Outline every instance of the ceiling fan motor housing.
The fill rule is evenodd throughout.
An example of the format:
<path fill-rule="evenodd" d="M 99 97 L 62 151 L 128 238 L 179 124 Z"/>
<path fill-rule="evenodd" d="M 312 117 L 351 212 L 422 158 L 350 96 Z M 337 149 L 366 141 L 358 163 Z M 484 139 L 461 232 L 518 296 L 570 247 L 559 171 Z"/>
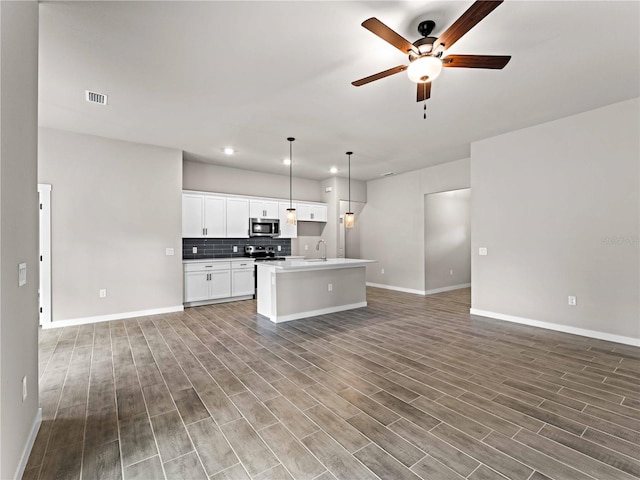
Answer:
<path fill-rule="evenodd" d="M 413 44 L 421 55 L 427 54 L 431 54 L 434 49 L 434 45 L 437 40 L 437 37 L 424 37 L 416 40 Z M 410 61 L 414 61 L 413 60 L 418 57 L 409 52 L 409 57 Z"/>

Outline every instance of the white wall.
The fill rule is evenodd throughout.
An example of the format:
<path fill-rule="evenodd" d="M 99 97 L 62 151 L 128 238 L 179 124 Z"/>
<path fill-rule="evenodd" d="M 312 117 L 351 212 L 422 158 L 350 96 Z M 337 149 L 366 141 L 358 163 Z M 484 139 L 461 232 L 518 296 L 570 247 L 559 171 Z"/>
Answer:
<path fill-rule="evenodd" d="M 176 150 L 42 128 L 39 132 L 38 182 L 52 184 L 52 304 L 53 322 L 117 315 L 121 316 L 142 311 L 179 308 L 182 304 L 181 211 L 182 169 L 182 153 Z M 175 256 L 165 256 L 166 247 L 174 248 Z M 107 298 L 99 298 L 99 289 L 107 289 Z"/>
<path fill-rule="evenodd" d="M 362 224 L 362 234 L 361 257 L 368 259 L 379 260 L 377 264 L 367 267 L 367 282 L 419 293 L 425 293 L 424 232 L 424 195 L 432 193 L 470 187 L 470 159 L 463 159 L 411 172 L 367 182 L 367 205 L 360 217 Z M 381 269 L 386 270 L 383 275 Z"/>
<path fill-rule="evenodd" d="M 183 189 L 188 190 L 195 190 L 220 193 L 259 196 L 277 198 L 289 198 L 289 175 L 277 175 L 231 168 L 185 160 L 183 164 Z M 292 195 L 294 199 L 301 200 L 323 202 L 324 200 L 320 188 L 320 182 L 302 178 L 295 178 L 295 170 L 292 185 Z"/>
<path fill-rule="evenodd" d="M 21 475 L 38 423 L 38 295 L 38 203 L 36 166 L 37 162 L 37 71 L 38 49 L 38 6 L 36 1 L 23 1 L 19 2 L 1 1 L 0 6 L 0 256 L 0 396 L 0 478 L 7 479 Z M 18 287 L 18 265 L 23 262 L 27 263 L 27 284 Z M 27 376 L 28 399 L 22 401 L 22 376 Z"/>
<path fill-rule="evenodd" d="M 470 207 L 471 193 L 470 189 L 462 189 L 425 195 L 425 287 L 427 292 L 442 291 L 453 287 L 468 286 L 471 281 L 471 212 Z"/>
<path fill-rule="evenodd" d="M 640 104 L 638 98 L 482 141 L 472 143 L 472 310 L 546 323 L 556 328 L 591 334 L 597 332 L 619 341 L 633 340 L 640 345 L 639 273 L 640 229 L 639 160 Z M 577 295 L 577 306 L 567 306 L 568 295 Z M 478 247 L 488 247 L 488 255 L 480 258 L 477 254 Z"/>

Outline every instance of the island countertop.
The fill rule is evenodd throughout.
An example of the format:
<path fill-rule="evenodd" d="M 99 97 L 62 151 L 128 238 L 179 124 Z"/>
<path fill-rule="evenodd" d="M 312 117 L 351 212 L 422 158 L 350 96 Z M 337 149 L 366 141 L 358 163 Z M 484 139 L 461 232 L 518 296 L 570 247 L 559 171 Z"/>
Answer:
<path fill-rule="evenodd" d="M 366 266 L 376 262 L 375 260 L 340 258 L 331 258 L 326 260 L 318 259 L 292 259 L 284 261 L 266 261 L 257 263 L 257 313 L 266 317 L 275 323 L 277 323 L 358 308 L 366 307 Z"/>
<path fill-rule="evenodd" d="M 288 259 L 284 261 L 265 261 L 258 264 L 275 268 L 276 273 L 285 272 L 332 269 L 343 268 L 362 267 L 372 263 L 376 263 L 377 260 L 342 258 L 329 258 L 325 260 L 319 259 Z"/>

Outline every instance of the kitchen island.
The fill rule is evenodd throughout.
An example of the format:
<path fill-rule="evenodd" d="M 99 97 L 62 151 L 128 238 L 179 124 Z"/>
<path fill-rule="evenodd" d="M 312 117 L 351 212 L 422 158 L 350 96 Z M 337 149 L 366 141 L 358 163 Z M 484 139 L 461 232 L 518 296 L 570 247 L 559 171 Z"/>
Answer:
<path fill-rule="evenodd" d="M 366 265 L 377 262 L 373 260 L 334 258 L 325 260 L 319 259 L 298 259 L 275 262 L 263 262 L 257 265 L 257 312 L 276 323 L 352 309 L 366 307 Z"/>

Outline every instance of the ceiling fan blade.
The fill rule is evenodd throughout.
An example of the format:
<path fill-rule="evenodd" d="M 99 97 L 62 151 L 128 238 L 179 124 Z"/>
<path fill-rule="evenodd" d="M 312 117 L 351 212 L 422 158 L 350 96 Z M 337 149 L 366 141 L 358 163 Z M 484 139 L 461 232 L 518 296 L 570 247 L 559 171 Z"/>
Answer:
<path fill-rule="evenodd" d="M 452 68 L 458 67 L 471 68 L 496 69 L 502 69 L 510 61 L 511 56 L 476 55 L 461 55 L 451 54 L 442 59 L 443 67 Z"/>
<path fill-rule="evenodd" d="M 438 39 L 436 44 L 444 44 L 444 49 L 449 49 L 452 45 L 502 3 L 504 0 L 490 1 L 478 0 L 442 34 Z"/>
<path fill-rule="evenodd" d="M 352 82 L 352 85 L 356 86 L 356 87 L 364 85 L 374 81 L 400 72 L 405 71 L 408 67 L 404 65 L 400 65 L 384 71 L 361 79 L 356 81 Z"/>
<path fill-rule="evenodd" d="M 426 82 L 422 83 L 417 83 L 417 102 L 420 102 L 426 100 L 430 98 L 431 88 L 431 82 Z"/>
<path fill-rule="evenodd" d="M 362 23 L 362 26 L 389 43 L 405 54 L 411 52 L 418 54 L 416 47 L 403 37 L 387 26 L 376 18 L 373 17 L 366 20 Z"/>

